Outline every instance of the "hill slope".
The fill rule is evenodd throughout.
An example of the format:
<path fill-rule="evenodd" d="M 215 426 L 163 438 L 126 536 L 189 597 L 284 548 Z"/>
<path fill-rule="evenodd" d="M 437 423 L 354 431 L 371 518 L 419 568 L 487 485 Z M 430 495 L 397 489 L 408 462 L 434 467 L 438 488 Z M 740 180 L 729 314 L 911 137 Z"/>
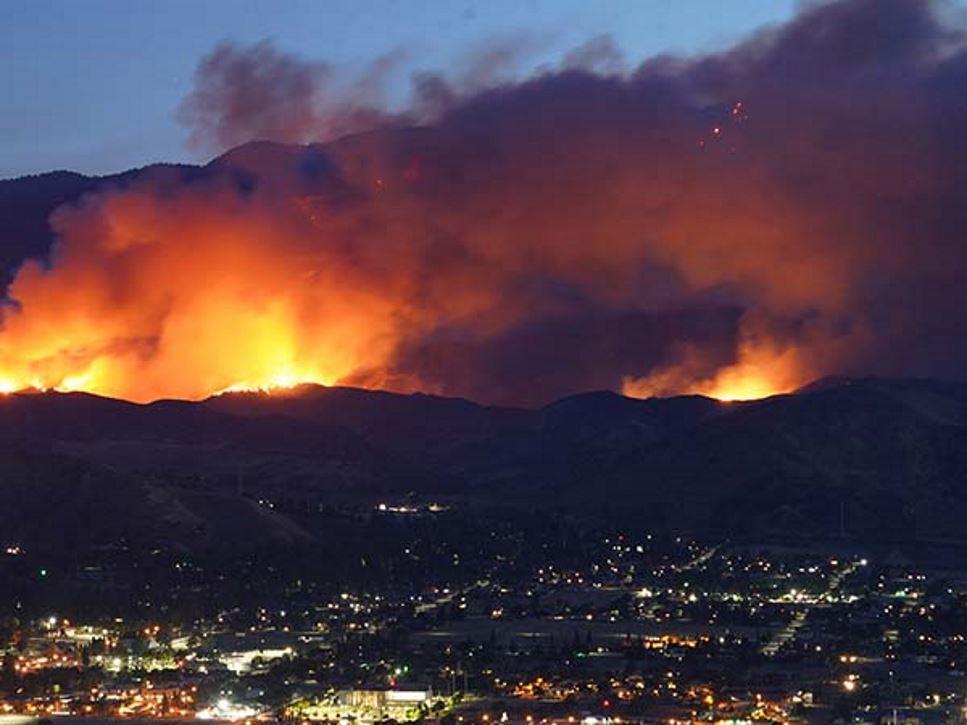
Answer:
<path fill-rule="evenodd" d="M 563 508 L 587 516 L 622 516 L 638 524 L 743 538 L 784 534 L 882 539 L 960 537 L 960 523 L 967 509 L 967 386 L 930 381 L 869 379 L 830 381 L 793 394 L 748 403 L 727 404 L 701 397 L 636 400 L 609 393 L 587 393 L 532 410 L 480 406 L 466 400 L 307 385 L 280 395 L 231 393 L 198 403 L 169 401 L 142 406 L 83 394 L 19 394 L 0 398 L 0 449 L 9 465 L 0 466 L 8 519 L 29 523 L 62 486 L 69 494 L 63 506 L 95 521 L 100 510 L 113 519 L 101 536 L 115 536 L 126 517 L 141 531 L 189 545 L 204 545 L 214 530 L 227 540 L 296 542 L 310 538 L 285 511 L 308 512 L 327 502 L 348 501 L 366 506 L 385 497 L 441 497 L 473 503 Z M 263 499 L 280 504 L 270 515 L 256 505 Z M 166 532 L 145 524 L 168 520 Z M 91 496 L 103 503 L 103 509 L 90 506 Z"/>
<path fill-rule="evenodd" d="M 923 381 L 890 381 L 869 379 L 812 387 L 794 395 L 781 396 L 750 404 L 700 426 L 668 445 L 636 451 L 601 477 L 609 497 L 651 510 L 683 527 L 720 531 L 727 534 L 795 532 L 810 535 L 854 535 L 879 538 L 960 536 L 960 521 L 967 510 L 967 407 L 964 386 Z"/>

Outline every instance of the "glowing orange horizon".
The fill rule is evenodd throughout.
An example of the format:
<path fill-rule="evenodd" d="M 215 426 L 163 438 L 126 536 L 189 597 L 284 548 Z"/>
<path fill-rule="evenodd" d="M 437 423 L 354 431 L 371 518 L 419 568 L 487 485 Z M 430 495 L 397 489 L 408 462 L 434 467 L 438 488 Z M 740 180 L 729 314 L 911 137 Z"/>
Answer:
<path fill-rule="evenodd" d="M 283 374 L 261 383 L 241 382 L 233 384 L 193 398 L 174 398 L 172 399 L 199 400 L 224 394 L 250 392 L 273 393 L 296 389 L 305 385 L 316 385 L 329 388 L 333 383 L 328 381 L 304 378 L 293 379 Z M 145 399 L 135 399 L 112 395 L 95 387 L 62 384 L 47 386 L 37 381 L 23 385 L 4 379 L 0 379 L 0 395 L 4 396 L 22 393 L 45 393 L 49 392 L 66 393 L 84 393 L 131 402 L 146 403 L 172 398 L 168 396 Z"/>
<path fill-rule="evenodd" d="M 634 398 L 663 397 L 669 394 L 699 394 L 726 402 L 756 400 L 791 392 L 801 386 L 803 380 L 809 379 L 808 369 L 801 359 L 800 351 L 793 347 L 780 347 L 770 340 L 749 335 L 741 341 L 737 360 L 731 365 L 719 369 L 709 379 L 693 373 L 692 350 L 684 351 L 682 359 L 643 378 L 630 378 L 625 380 L 622 392 Z"/>
<path fill-rule="evenodd" d="M 308 361 L 313 348 L 298 344 L 299 333 L 290 310 L 279 304 L 261 305 L 261 314 L 252 314 L 246 306 L 234 308 L 220 301 L 208 307 L 211 319 L 202 320 L 204 335 L 196 347 L 184 345 L 175 358 L 177 363 L 188 359 L 191 368 L 202 371 L 200 382 L 170 376 L 167 366 L 162 367 L 156 380 L 147 375 L 129 355 L 93 354 L 85 364 L 77 365 L 80 353 L 55 355 L 52 359 L 20 361 L 28 371 L 21 375 L 0 375 L 0 394 L 35 391 L 82 392 L 141 403 L 165 399 L 200 400 L 217 395 L 240 392 L 279 393 L 305 384 L 328 386 L 344 384 L 365 388 L 447 393 L 408 379 L 403 386 L 386 385 L 382 378 L 357 375 L 368 363 L 362 352 L 346 345 L 336 346 L 344 355 L 329 355 L 324 364 Z M 642 378 L 626 378 L 621 393 L 639 398 L 699 394 L 725 401 L 755 400 L 789 392 L 800 386 L 805 374 L 796 348 L 780 348 L 768 340 L 748 337 L 741 341 L 737 362 L 717 370 L 710 379 L 693 373 L 690 357 L 694 351 L 686 349 L 683 358 Z M 13 366 L 0 345 L 0 371 Z M 244 340 L 232 331 L 245 330 Z M 241 370 L 245 374 L 240 380 L 232 376 Z M 43 341 L 57 350 L 57 342 Z M 94 325 L 83 332 L 89 336 Z"/>
<path fill-rule="evenodd" d="M 702 393 L 707 396 L 725 402 L 737 402 L 762 399 L 790 392 L 797 386 L 778 386 L 766 378 L 753 377 L 720 383 L 713 388 Z"/>
<path fill-rule="evenodd" d="M 792 392 L 800 386 L 796 385 L 780 385 L 766 377 L 751 376 L 743 378 L 735 377 L 717 382 L 693 384 L 678 391 L 672 390 L 654 390 L 639 384 L 626 384 L 622 390 L 623 394 L 634 398 L 672 397 L 680 395 L 700 395 L 724 402 L 739 402 L 763 399 Z"/>
<path fill-rule="evenodd" d="M 766 378 L 751 379 L 725 380 L 713 386 L 695 386 L 679 391 L 669 391 L 656 395 L 636 390 L 633 386 L 625 385 L 622 393 L 631 397 L 673 397 L 678 395 L 699 394 L 725 402 L 737 402 L 761 399 L 793 391 L 794 387 L 777 388 Z M 199 400 L 234 393 L 253 393 L 280 394 L 308 385 L 330 387 L 338 383 L 330 380 L 301 377 L 286 373 L 271 376 L 262 382 L 237 382 L 195 397 L 174 399 Z M 94 386 L 63 383 L 48 386 L 36 381 L 21 385 L 8 379 L 0 379 L 0 396 L 34 392 L 41 393 L 49 392 L 68 393 L 80 392 L 139 403 L 148 403 L 163 399 L 171 399 L 171 396 L 161 396 L 154 398 L 137 400 L 113 395 Z M 368 388 L 378 390 L 382 388 Z"/>
<path fill-rule="evenodd" d="M 95 375 L 85 374 L 67 376 L 58 382 L 46 382 L 36 378 L 29 381 L 16 381 L 12 379 L 0 377 L 0 395 L 6 395 L 30 392 L 56 392 L 63 393 L 80 392 L 134 402 L 145 403 L 163 399 L 172 399 L 199 400 L 228 393 L 247 392 L 256 392 L 271 393 L 294 389 L 304 385 L 317 385 L 327 387 L 334 385 L 334 380 L 321 376 L 302 375 L 286 371 L 273 374 L 256 381 L 240 381 L 193 396 L 177 396 L 161 395 L 154 397 L 130 397 L 114 394 L 109 385 L 101 388 Z"/>

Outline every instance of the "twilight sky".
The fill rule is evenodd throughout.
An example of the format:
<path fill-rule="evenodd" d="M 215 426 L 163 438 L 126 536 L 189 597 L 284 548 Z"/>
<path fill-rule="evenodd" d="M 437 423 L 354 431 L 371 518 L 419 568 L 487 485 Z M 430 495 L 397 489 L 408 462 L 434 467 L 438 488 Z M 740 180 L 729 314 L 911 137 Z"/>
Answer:
<path fill-rule="evenodd" d="M 175 119 L 176 108 L 191 89 L 195 65 L 221 41 L 250 44 L 266 38 L 287 52 L 323 60 L 349 72 L 387 54 L 401 51 L 404 58 L 395 79 L 401 94 L 409 87 L 408 74 L 420 70 L 447 71 L 487 44 L 510 38 L 528 50 L 521 59 L 522 71 L 553 60 L 596 35 L 609 34 L 631 63 L 661 52 L 690 54 L 723 48 L 757 28 L 788 20 L 797 8 L 795 0 L 685 0 L 677 3 L 664 0 L 391 0 L 115 0 L 4 0 L 0 6 L 0 85 L 5 97 L 0 122 L 0 179 L 64 167 L 90 174 L 108 173 L 157 161 L 199 161 L 208 154 L 186 146 L 187 131 Z"/>

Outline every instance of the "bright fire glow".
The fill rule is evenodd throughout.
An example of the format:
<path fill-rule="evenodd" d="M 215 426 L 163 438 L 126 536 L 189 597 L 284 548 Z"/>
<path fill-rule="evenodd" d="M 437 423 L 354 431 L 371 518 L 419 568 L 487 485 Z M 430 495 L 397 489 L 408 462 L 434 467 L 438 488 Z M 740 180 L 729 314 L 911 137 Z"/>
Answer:
<path fill-rule="evenodd" d="M 229 390 L 273 390 L 310 382 L 331 385 L 386 357 L 392 341 L 392 304 L 384 286 L 358 278 L 356 271 L 337 260 L 304 229 L 291 230 L 293 222 L 262 209 L 233 209 L 231 199 L 186 197 L 169 209 L 151 194 L 129 193 L 105 196 L 90 207 L 69 212 L 56 267 L 48 268 L 32 260 L 22 267 L 7 293 L 19 305 L 4 310 L 0 338 L 0 393 L 28 389 L 89 392 L 141 402 L 164 398 L 198 399 Z"/>
<path fill-rule="evenodd" d="M 27 386 L 20 385 L 14 380 L 3 378 L 5 379 L 0 379 L 0 394 L 9 394 L 25 388 Z"/>
<path fill-rule="evenodd" d="M 773 382 L 766 377 L 759 377 L 754 375 L 744 376 L 740 374 L 729 374 L 718 380 L 712 388 L 708 390 L 707 395 L 723 401 L 742 401 L 759 399 L 782 393 L 787 391 L 777 387 Z"/>
<path fill-rule="evenodd" d="M 720 369 L 711 378 L 688 384 L 686 378 L 690 373 L 691 364 L 686 353 L 684 360 L 645 378 L 625 380 L 623 392 L 628 395 L 642 398 L 680 393 L 703 395 L 725 401 L 741 401 L 759 399 L 792 391 L 800 385 L 803 378 L 798 351 L 794 348 L 780 348 L 771 342 L 748 337 L 741 343 L 738 361 L 734 364 Z"/>
<path fill-rule="evenodd" d="M 303 377 L 290 372 L 283 372 L 271 376 L 265 381 L 256 383 L 248 382 L 241 382 L 233 384 L 216 392 L 215 395 L 237 392 L 262 392 L 266 393 L 295 388 L 301 385 L 310 384 L 332 385 L 331 380 Z"/>
<path fill-rule="evenodd" d="M 781 349 L 768 341 L 746 339 L 741 346 L 737 363 L 718 372 L 713 381 L 707 386 L 699 386 L 698 392 L 725 401 L 738 401 L 758 399 L 789 392 L 799 386 L 802 376 L 796 348 Z"/>

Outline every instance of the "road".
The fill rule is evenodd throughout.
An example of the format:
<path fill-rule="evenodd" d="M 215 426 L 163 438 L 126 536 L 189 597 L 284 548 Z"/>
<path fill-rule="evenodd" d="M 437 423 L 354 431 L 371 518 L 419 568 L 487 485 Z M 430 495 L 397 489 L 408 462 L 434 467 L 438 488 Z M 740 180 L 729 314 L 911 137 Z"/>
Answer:
<path fill-rule="evenodd" d="M 828 606 L 833 596 L 840 587 L 844 580 L 862 566 L 863 562 L 851 562 L 830 576 L 826 590 L 820 594 L 811 603 L 803 603 L 803 608 L 795 612 L 791 621 L 763 645 L 760 651 L 767 656 L 775 656 L 784 645 L 794 642 L 799 631 L 805 624 L 811 611 L 818 607 Z"/>

